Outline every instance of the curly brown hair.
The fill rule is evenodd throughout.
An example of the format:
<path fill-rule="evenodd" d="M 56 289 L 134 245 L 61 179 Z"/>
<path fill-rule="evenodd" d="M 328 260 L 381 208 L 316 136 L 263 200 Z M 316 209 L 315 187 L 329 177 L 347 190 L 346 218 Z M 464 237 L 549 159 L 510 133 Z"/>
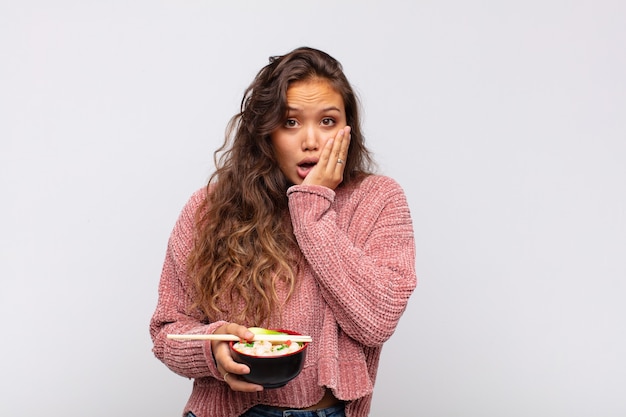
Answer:
<path fill-rule="evenodd" d="M 270 136 L 273 131 L 285 123 L 287 112 L 287 90 L 293 82 L 324 78 L 343 97 L 347 122 L 351 129 L 350 151 L 346 157 L 343 181 L 339 186 L 359 180 L 370 173 L 373 163 L 370 153 L 365 146 L 359 119 L 359 102 L 338 61 L 326 53 L 312 48 L 300 47 L 285 55 L 271 57 L 268 65 L 261 69 L 244 94 L 239 112 L 229 122 L 224 143 L 214 154 L 216 170 L 211 176 L 207 185 L 207 197 L 196 216 L 197 228 L 194 245 L 188 259 L 188 271 L 194 283 L 196 304 L 210 320 L 225 319 L 249 325 L 262 325 L 281 310 L 276 289 L 279 283 L 288 286 L 290 296 L 295 289 L 298 266 L 302 259 L 290 222 L 286 192 L 290 185 L 278 166 Z"/>

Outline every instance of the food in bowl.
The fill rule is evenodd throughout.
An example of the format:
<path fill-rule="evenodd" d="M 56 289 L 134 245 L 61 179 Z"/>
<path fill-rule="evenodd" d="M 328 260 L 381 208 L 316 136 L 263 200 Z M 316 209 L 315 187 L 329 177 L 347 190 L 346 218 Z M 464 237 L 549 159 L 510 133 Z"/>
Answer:
<path fill-rule="evenodd" d="M 276 356 L 283 355 L 295 352 L 301 349 L 303 344 L 289 341 L 283 343 L 283 342 L 258 341 L 248 342 L 242 341 L 244 342 L 237 342 L 233 344 L 233 348 L 243 354 L 255 356 Z"/>

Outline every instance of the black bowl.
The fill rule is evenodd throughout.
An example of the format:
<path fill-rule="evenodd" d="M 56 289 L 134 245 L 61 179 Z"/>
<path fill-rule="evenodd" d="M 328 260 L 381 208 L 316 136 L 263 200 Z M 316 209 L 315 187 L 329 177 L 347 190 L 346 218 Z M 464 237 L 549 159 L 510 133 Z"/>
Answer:
<path fill-rule="evenodd" d="M 297 351 L 283 355 L 271 356 L 258 356 L 248 355 L 238 351 L 233 347 L 236 342 L 231 341 L 229 344 L 233 359 L 237 362 L 245 364 L 250 368 L 250 374 L 240 375 L 246 381 L 264 386 L 266 388 L 278 388 L 285 385 L 299 374 L 303 368 L 308 344 L 307 342 L 303 343 L 301 348 Z M 300 335 L 300 333 L 282 329 L 276 331 L 292 335 Z"/>

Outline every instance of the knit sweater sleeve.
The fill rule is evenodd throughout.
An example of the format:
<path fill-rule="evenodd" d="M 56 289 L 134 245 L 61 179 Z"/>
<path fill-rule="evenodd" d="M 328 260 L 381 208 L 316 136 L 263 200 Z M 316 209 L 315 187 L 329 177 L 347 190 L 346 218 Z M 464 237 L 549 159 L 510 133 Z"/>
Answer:
<path fill-rule="evenodd" d="M 364 180 L 341 205 L 337 204 L 335 191 L 321 186 L 301 185 L 293 186 L 288 190 L 290 214 L 298 243 L 312 269 L 324 298 L 332 310 L 338 324 L 347 335 L 366 346 L 380 346 L 392 335 L 416 284 L 414 236 L 408 204 L 402 189 L 395 181 L 387 177 L 371 176 Z"/>
<path fill-rule="evenodd" d="M 167 338 L 167 334 L 209 334 L 225 322 L 218 322 L 208 323 L 197 309 L 192 309 L 192 298 L 186 268 L 186 260 L 193 242 L 193 229 L 195 212 L 205 194 L 204 189 L 193 195 L 183 209 L 178 219 L 169 239 L 159 285 L 159 296 L 157 306 L 150 323 L 150 332 L 153 342 L 153 351 L 156 357 L 175 373 L 190 378 L 211 376 L 221 379 L 213 358 L 210 342 L 200 341 L 180 341 Z"/>

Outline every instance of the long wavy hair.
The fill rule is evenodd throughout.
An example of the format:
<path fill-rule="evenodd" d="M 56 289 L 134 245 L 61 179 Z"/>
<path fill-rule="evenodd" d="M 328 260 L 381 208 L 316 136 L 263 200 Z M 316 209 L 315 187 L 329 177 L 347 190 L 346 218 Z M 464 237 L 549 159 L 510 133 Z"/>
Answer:
<path fill-rule="evenodd" d="M 195 290 L 195 303 L 210 320 L 223 319 L 249 325 L 266 325 L 274 314 L 280 314 L 281 301 L 277 295 L 277 285 L 287 285 L 289 297 L 295 289 L 298 269 L 303 259 L 295 238 L 289 216 L 286 192 L 290 185 L 278 165 L 269 134 L 285 123 L 287 112 L 287 90 L 293 82 L 324 78 L 343 97 L 347 121 L 351 129 L 351 142 L 345 164 L 344 177 L 341 187 L 348 183 L 359 180 L 370 173 L 373 166 L 371 155 L 365 146 L 360 123 L 358 98 L 343 72 L 341 64 L 325 52 L 302 46 L 285 55 L 270 57 L 268 65 L 261 69 L 244 94 L 239 112 L 229 122 L 224 143 L 214 154 L 216 170 L 207 183 L 207 198 L 196 213 L 197 232 L 187 265 Z"/>

